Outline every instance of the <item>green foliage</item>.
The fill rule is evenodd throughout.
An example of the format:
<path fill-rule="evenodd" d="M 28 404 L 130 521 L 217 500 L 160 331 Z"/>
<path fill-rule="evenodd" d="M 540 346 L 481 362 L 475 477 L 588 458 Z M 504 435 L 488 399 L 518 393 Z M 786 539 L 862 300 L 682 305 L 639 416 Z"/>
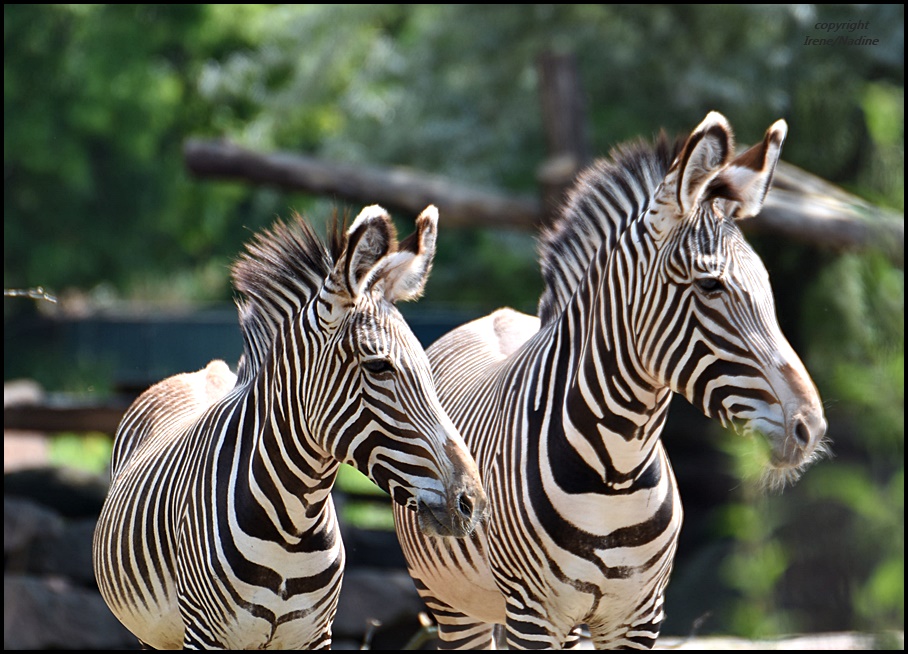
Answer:
<path fill-rule="evenodd" d="M 360 528 L 389 531 L 394 531 L 393 514 L 390 501 L 382 503 L 357 500 L 356 496 L 370 495 L 378 497 L 389 497 L 365 475 L 347 464 L 340 466 L 336 483 L 336 487 L 342 494 L 343 500 L 340 504 L 340 515 L 343 520 Z"/>
<path fill-rule="evenodd" d="M 427 287 L 424 302 L 439 303 L 437 298 L 443 298 L 447 304 L 459 304 L 482 311 L 491 311 L 505 305 L 535 315 L 537 302 L 542 290 L 542 280 L 538 264 L 535 259 L 535 240 L 529 235 L 506 232 L 467 230 L 446 234 L 446 247 L 439 249 Z M 464 252 L 469 252 L 475 261 L 465 263 Z"/>
<path fill-rule="evenodd" d="M 246 44 L 244 22 L 211 19 L 215 9 L 202 5 L 5 5 L 4 126 L 4 274 L 6 286 L 43 286 L 59 290 L 108 282 L 124 288 L 134 274 L 171 270 L 219 253 L 234 253 L 243 236 L 235 228 L 237 202 L 250 195 L 248 190 L 190 184 L 182 170 L 181 141 L 189 134 L 210 134 L 210 109 L 195 90 L 198 71 L 207 59 Z"/>
<path fill-rule="evenodd" d="M 793 626 L 790 614 L 780 609 L 776 600 L 776 591 L 789 565 L 788 553 L 776 534 L 779 524 L 780 516 L 771 498 L 760 491 L 760 479 L 769 460 L 769 447 L 765 440 L 757 437 L 745 438 L 729 432 L 721 432 L 717 441 L 718 447 L 727 453 L 736 468 L 735 476 L 742 481 L 738 498 L 724 505 L 713 518 L 717 537 L 734 539 L 735 547 L 721 563 L 719 574 L 725 586 L 732 591 L 735 600 L 722 607 L 719 620 L 727 631 L 748 638 L 763 638 L 777 634 L 791 632 Z"/>
<path fill-rule="evenodd" d="M 823 269 L 808 298 L 808 315 L 811 344 L 807 359 L 816 377 L 828 383 L 836 402 L 844 402 L 873 437 L 848 445 L 877 451 L 885 459 L 903 450 L 904 424 L 904 272 L 894 268 L 880 256 L 843 255 Z"/>
<path fill-rule="evenodd" d="M 100 433 L 79 434 L 71 433 L 61 433 L 52 438 L 50 444 L 50 463 L 53 465 L 70 467 L 89 472 L 99 474 L 103 473 L 109 466 L 112 452 L 112 442 L 109 435 Z"/>
<path fill-rule="evenodd" d="M 904 274 L 880 257 L 845 255 L 824 270 L 809 299 L 814 323 L 809 355 L 818 383 L 828 385 L 824 395 L 829 405 L 829 421 L 841 421 L 848 427 L 838 430 L 833 447 L 850 455 L 849 459 L 811 471 L 802 482 L 812 499 L 836 503 L 847 509 L 849 555 L 873 564 L 842 571 L 855 589 L 852 606 L 856 622 L 865 629 L 883 629 L 904 621 Z"/>
<path fill-rule="evenodd" d="M 254 148 L 298 150 L 339 161 L 405 165 L 487 187 L 530 192 L 545 152 L 537 94 L 535 60 L 546 49 L 574 52 L 583 79 L 595 152 L 603 153 L 620 140 L 653 134 L 661 125 L 672 131 L 689 130 L 711 108 L 727 113 L 744 141 L 755 139 L 774 118 L 785 116 L 793 127 L 785 158 L 837 181 L 854 182 L 896 207 L 904 166 L 892 139 L 903 110 L 898 6 L 730 5 L 264 5 L 10 5 L 5 7 L 5 275 L 7 286 L 89 287 L 104 282 L 124 293 L 156 276 L 168 287 L 170 270 L 191 268 L 208 259 L 228 263 L 248 233 L 293 208 L 306 210 L 308 202 L 226 183 L 194 183 L 187 179 L 181 164 L 181 143 L 187 136 L 224 136 Z M 869 20 L 881 46 L 854 50 L 803 46 L 818 21 Z M 479 278 L 504 278 L 513 265 L 483 251 L 468 259 L 458 256 L 455 271 Z M 506 303 L 527 305 L 535 284 L 517 302 L 506 297 L 527 287 L 512 282 L 494 286 Z M 469 285 L 445 284 L 447 301 L 473 303 Z M 197 299 L 226 300 L 226 286 L 202 285 Z M 438 247 L 456 254 L 460 246 L 447 236 Z M 534 266 L 533 251 L 522 247 L 523 268 Z"/>
<path fill-rule="evenodd" d="M 363 529 L 369 529 L 379 531 L 394 531 L 394 519 L 390 503 L 377 504 L 373 502 L 366 502 L 348 501 L 342 504 L 341 519 L 348 523 Z"/>
<path fill-rule="evenodd" d="M 344 464 L 340 466 L 336 482 L 337 487 L 346 492 L 357 494 L 366 494 L 383 495 L 385 493 L 365 475 L 349 465 Z"/>

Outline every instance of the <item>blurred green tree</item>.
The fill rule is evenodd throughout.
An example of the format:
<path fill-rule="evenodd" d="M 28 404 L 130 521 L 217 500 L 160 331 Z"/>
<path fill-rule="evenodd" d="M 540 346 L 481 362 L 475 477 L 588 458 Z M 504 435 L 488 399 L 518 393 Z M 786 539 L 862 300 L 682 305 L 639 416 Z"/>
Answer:
<path fill-rule="evenodd" d="M 194 185 L 182 172 L 181 143 L 187 134 L 211 132 L 212 109 L 197 91 L 197 76 L 207 60 L 252 43 L 245 16 L 257 10 L 248 7 L 236 13 L 203 5 L 9 5 L 4 7 L 5 54 L 4 69 L 4 168 L 4 274 L 6 286 L 40 285 L 60 290 L 69 287 L 88 288 L 105 283 L 120 289 L 147 274 L 170 277 L 173 270 L 197 267 L 212 255 L 235 250 L 243 238 L 234 225 L 236 206 L 249 198 L 249 189 Z M 214 287 L 224 296 L 224 280 Z"/>

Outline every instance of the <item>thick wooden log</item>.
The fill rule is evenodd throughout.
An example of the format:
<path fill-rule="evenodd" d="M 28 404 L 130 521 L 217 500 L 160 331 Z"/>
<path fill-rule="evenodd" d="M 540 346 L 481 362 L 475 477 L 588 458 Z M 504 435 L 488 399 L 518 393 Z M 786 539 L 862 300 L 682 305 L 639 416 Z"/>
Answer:
<path fill-rule="evenodd" d="M 4 406 L 4 431 L 11 430 L 47 433 L 70 432 L 100 432 L 112 435 L 114 434 L 127 407 L 126 403 L 59 406 L 45 404 Z"/>
<path fill-rule="evenodd" d="M 591 146 L 587 132 L 586 103 L 574 55 L 569 53 L 544 52 L 537 61 L 537 67 L 539 78 L 539 91 L 547 149 L 550 156 L 568 154 L 576 158 L 579 167 L 585 166 L 591 160 Z"/>
<path fill-rule="evenodd" d="M 552 224 L 559 215 L 562 203 L 578 172 L 590 162 L 592 150 L 586 128 L 587 124 L 585 98 L 573 54 L 546 51 L 538 58 L 537 63 L 539 93 L 548 155 L 548 159 L 538 168 L 537 177 L 545 223 Z"/>
<path fill-rule="evenodd" d="M 259 153 L 227 143 L 190 140 L 184 145 L 184 159 L 189 170 L 198 177 L 240 180 L 247 183 L 275 186 L 288 190 L 308 192 L 365 205 L 376 204 L 411 215 L 416 215 L 432 203 L 439 209 L 445 227 L 470 227 L 474 226 L 526 228 L 539 218 L 539 204 L 536 200 L 481 190 L 455 184 L 442 177 L 422 173 L 401 167 L 383 168 L 328 162 L 316 158 L 286 153 Z"/>
<path fill-rule="evenodd" d="M 795 240 L 839 251 L 878 250 L 899 267 L 904 267 L 904 215 L 875 206 L 791 164 L 780 160 L 775 173 L 772 188 L 759 215 L 742 223 L 742 229 L 759 232 L 780 234 Z"/>
<path fill-rule="evenodd" d="M 536 229 L 543 221 L 542 202 L 536 199 L 476 189 L 454 183 L 442 177 L 398 167 L 380 168 L 328 162 L 316 158 L 286 153 L 259 153 L 229 143 L 191 140 L 185 144 L 184 157 L 188 169 L 199 178 L 231 179 L 330 196 L 359 204 L 380 204 L 389 209 L 415 215 L 431 203 L 438 207 L 445 227 L 513 228 Z M 742 223 L 744 230 L 771 232 L 818 247 L 839 250 L 880 250 L 901 268 L 904 260 L 904 215 L 881 209 L 790 164 L 780 162 L 762 213 Z"/>

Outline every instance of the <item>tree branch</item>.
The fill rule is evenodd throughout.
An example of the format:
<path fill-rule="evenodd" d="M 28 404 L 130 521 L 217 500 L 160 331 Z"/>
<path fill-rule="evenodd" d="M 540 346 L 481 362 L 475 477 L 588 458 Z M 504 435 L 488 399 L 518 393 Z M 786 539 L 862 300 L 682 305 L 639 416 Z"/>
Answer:
<path fill-rule="evenodd" d="M 542 205 L 537 199 L 476 189 L 451 182 L 445 178 L 399 167 L 380 168 L 328 162 L 316 158 L 286 153 L 263 154 L 222 142 L 188 140 L 184 147 L 184 159 L 190 172 L 200 178 L 234 179 L 248 183 L 275 186 L 288 190 L 309 192 L 359 204 L 380 204 L 389 209 L 415 215 L 431 204 L 436 205 L 446 226 L 465 227 L 536 229 L 543 221 Z M 900 268 L 904 266 L 904 216 L 875 206 L 788 163 L 780 162 L 776 170 L 773 186 L 759 215 L 741 223 L 745 231 L 774 233 L 815 246 L 840 251 L 878 249 Z"/>
<path fill-rule="evenodd" d="M 442 177 L 430 175 L 399 167 L 383 168 L 333 163 L 306 156 L 284 153 L 262 154 L 227 143 L 190 140 L 184 145 L 184 159 L 190 172 L 198 177 L 233 179 L 248 183 L 275 186 L 288 190 L 309 192 L 359 204 L 380 204 L 386 208 L 416 215 L 431 203 L 438 207 L 444 225 L 455 227 L 507 227 L 527 228 L 539 219 L 539 203 L 532 198 L 524 198 L 480 190 L 454 184 Z"/>

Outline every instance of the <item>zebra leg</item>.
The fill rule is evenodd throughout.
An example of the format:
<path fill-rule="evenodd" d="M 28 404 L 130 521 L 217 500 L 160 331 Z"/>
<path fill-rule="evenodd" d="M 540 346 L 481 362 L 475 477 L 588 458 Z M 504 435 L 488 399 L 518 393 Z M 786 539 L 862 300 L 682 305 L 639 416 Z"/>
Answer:
<path fill-rule="evenodd" d="M 589 625 L 594 648 L 598 650 L 609 649 L 653 649 L 659 636 L 661 619 L 657 622 L 650 622 L 643 624 L 637 624 L 630 627 L 626 625 L 621 629 L 607 628 L 601 626 Z"/>
<path fill-rule="evenodd" d="M 583 634 L 581 626 L 577 626 L 569 633 L 563 645 L 563 649 L 576 649 L 581 647 L 582 643 Z"/>
<path fill-rule="evenodd" d="M 506 631 L 507 649 L 561 649 L 566 641 L 570 641 L 574 634 L 569 627 L 562 629 L 552 623 L 549 616 L 530 613 L 526 610 L 518 611 L 511 611 L 509 606 L 507 617 Z"/>
<path fill-rule="evenodd" d="M 183 640 L 183 650 L 220 650 L 225 649 L 223 644 L 213 640 L 210 633 L 206 634 L 204 629 L 197 629 L 192 625 L 187 625 Z"/>
<path fill-rule="evenodd" d="M 488 650 L 496 649 L 493 624 L 481 622 L 450 609 L 445 610 L 438 607 L 437 603 L 433 602 L 432 610 L 438 624 L 439 649 L 444 650 L 484 649 Z"/>

